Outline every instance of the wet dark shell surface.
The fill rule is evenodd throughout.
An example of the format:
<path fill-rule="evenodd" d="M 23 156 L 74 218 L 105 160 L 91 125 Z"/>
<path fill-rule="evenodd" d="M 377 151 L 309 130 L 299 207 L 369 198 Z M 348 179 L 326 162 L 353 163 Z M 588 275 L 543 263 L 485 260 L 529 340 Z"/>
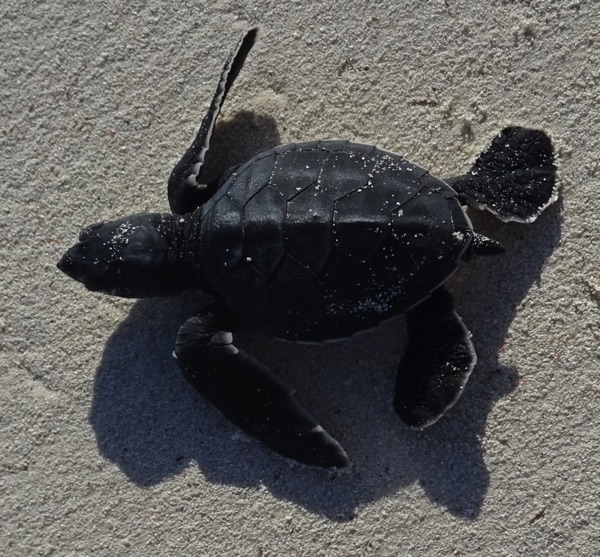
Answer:
<path fill-rule="evenodd" d="M 314 341 L 342 338 L 375 326 L 387 318 L 401 314 L 425 298 L 455 271 L 460 257 L 472 238 L 472 228 L 452 188 L 402 157 L 370 146 L 343 141 L 324 141 L 287 145 L 259 155 L 237 169 L 202 209 L 201 258 L 206 281 L 247 325 L 279 338 Z"/>

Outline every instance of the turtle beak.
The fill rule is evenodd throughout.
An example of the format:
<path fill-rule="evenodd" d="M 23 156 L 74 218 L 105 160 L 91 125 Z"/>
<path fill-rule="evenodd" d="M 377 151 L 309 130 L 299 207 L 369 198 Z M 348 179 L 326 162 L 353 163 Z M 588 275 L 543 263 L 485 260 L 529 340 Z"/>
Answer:
<path fill-rule="evenodd" d="M 90 291 L 111 292 L 113 289 L 110 283 L 110 276 L 108 276 L 108 265 L 101 260 L 101 255 L 97 251 L 97 246 L 89 240 L 85 240 L 79 242 L 70 248 L 61 258 L 57 264 L 58 269 L 73 279 L 81 283 Z"/>
<path fill-rule="evenodd" d="M 73 265 L 73 260 L 70 256 L 68 251 L 60 259 L 57 264 L 58 269 L 69 276 L 71 276 L 70 271 Z"/>
<path fill-rule="evenodd" d="M 57 263 L 57 268 L 70 277 L 82 283 L 84 279 L 84 270 L 81 264 L 83 257 L 81 246 L 81 243 L 77 243 L 66 252 Z"/>
<path fill-rule="evenodd" d="M 87 255 L 84 245 L 85 241 L 89 239 L 95 231 L 99 229 L 103 223 L 98 223 L 89 226 L 83 229 L 80 234 L 78 243 L 74 245 L 66 252 L 63 255 L 57 264 L 58 269 L 70 277 L 88 286 L 84 281 L 87 275 L 85 266 L 86 256 Z"/>

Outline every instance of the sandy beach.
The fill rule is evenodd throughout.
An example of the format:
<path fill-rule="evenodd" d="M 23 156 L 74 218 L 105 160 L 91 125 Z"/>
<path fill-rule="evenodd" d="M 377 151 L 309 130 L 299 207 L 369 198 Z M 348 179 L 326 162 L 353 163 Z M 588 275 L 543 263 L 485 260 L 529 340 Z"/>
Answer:
<path fill-rule="evenodd" d="M 319 4 L 272 0 L 88 2 L 5 0 L 0 10 L 2 125 L 0 248 L 0 554 L 8 556 L 374 556 L 589 557 L 600 553 L 600 101 L 600 4 L 586 0 L 389 2 L 332 1 Z M 58 271 L 55 263 L 87 224 L 135 213 L 168 211 L 165 180 L 196 132 L 212 96 L 224 61 L 240 36 L 257 24 L 262 34 L 228 97 L 213 140 L 213 176 L 277 144 L 335 138 L 362 142 L 400 153 L 442 178 L 461 174 L 503 126 L 518 125 L 542 129 L 552 137 L 560 163 L 561 197 L 532 224 L 504 224 L 485 212 L 469 211 L 475 228 L 506 246 L 505 255 L 478 259 L 462 266 L 449 283 L 458 311 L 473 334 L 478 363 L 459 402 L 436 425 L 419 432 L 403 427 L 392 408 L 394 376 L 406 344 L 404 320 L 399 318 L 346 343 L 317 346 L 290 344 L 249 332 L 239 335 L 239 344 L 273 368 L 345 448 L 354 465 L 344 473 L 292 464 L 239 431 L 186 383 L 172 356 L 177 330 L 201 303 L 193 293 L 174 299 L 124 300 L 90 292 Z"/>

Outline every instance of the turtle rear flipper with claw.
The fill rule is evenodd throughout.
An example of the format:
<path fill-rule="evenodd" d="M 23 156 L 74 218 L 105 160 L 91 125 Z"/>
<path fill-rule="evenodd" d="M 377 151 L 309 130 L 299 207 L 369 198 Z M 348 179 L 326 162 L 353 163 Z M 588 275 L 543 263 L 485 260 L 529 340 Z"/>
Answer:
<path fill-rule="evenodd" d="M 507 127 L 497 135 L 486 150 L 482 152 L 471 169 L 467 174 L 446 180 L 448 184 L 456 190 L 462 202 L 475 208 L 488 210 L 505 222 L 512 221 L 527 223 L 534 221 L 542 211 L 557 199 L 556 168 L 551 140 L 543 131 L 520 127 Z"/>
<path fill-rule="evenodd" d="M 441 286 L 426 300 L 406 313 L 408 340 L 406 351 L 399 367 L 395 387 L 394 409 L 404 423 L 411 428 L 421 429 L 433 424 L 450 408 L 457 402 L 476 363 L 476 356 L 470 333 L 454 310 L 452 296 Z"/>

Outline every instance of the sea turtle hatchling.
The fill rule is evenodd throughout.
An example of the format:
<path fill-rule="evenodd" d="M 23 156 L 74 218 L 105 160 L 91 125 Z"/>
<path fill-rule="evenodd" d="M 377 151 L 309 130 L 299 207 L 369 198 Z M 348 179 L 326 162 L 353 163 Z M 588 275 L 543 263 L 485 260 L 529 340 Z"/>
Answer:
<path fill-rule="evenodd" d="M 202 171 L 215 123 L 226 96 L 259 34 L 254 28 L 241 39 L 225 64 L 213 101 L 192 144 L 172 172 L 167 186 L 171 214 L 137 214 L 82 229 L 78 242 L 59 259 L 58 268 L 93 291 L 134 298 L 175 295 L 189 288 L 211 294 L 215 301 L 187 321 L 178 332 L 175 356 L 188 381 L 232 422 L 280 454 L 300 462 L 321 467 L 343 467 L 350 463 L 344 450 L 297 401 L 286 386 L 264 365 L 234 346 L 231 331 L 242 325 L 281 339 L 316 342 L 350 337 L 403 313 L 407 323 L 407 347 L 398 369 L 393 406 L 405 425 L 421 429 L 435 422 L 457 401 L 477 359 L 467 329 L 453 308 L 453 301 L 443 285 L 464 259 L 503 252 L 500 244 L 475 232 L 461 205 L 487 209 L 504 221 L 532 222 L 557 196 L 556 171 L 551 141 L 542 131 L 518 127 L 502 129 L 466 174 L 443 181 L 397 154 L 349 141 L 316 141 L 280 146 L 254 157 L 213 183 L 207 183 Z"/>

